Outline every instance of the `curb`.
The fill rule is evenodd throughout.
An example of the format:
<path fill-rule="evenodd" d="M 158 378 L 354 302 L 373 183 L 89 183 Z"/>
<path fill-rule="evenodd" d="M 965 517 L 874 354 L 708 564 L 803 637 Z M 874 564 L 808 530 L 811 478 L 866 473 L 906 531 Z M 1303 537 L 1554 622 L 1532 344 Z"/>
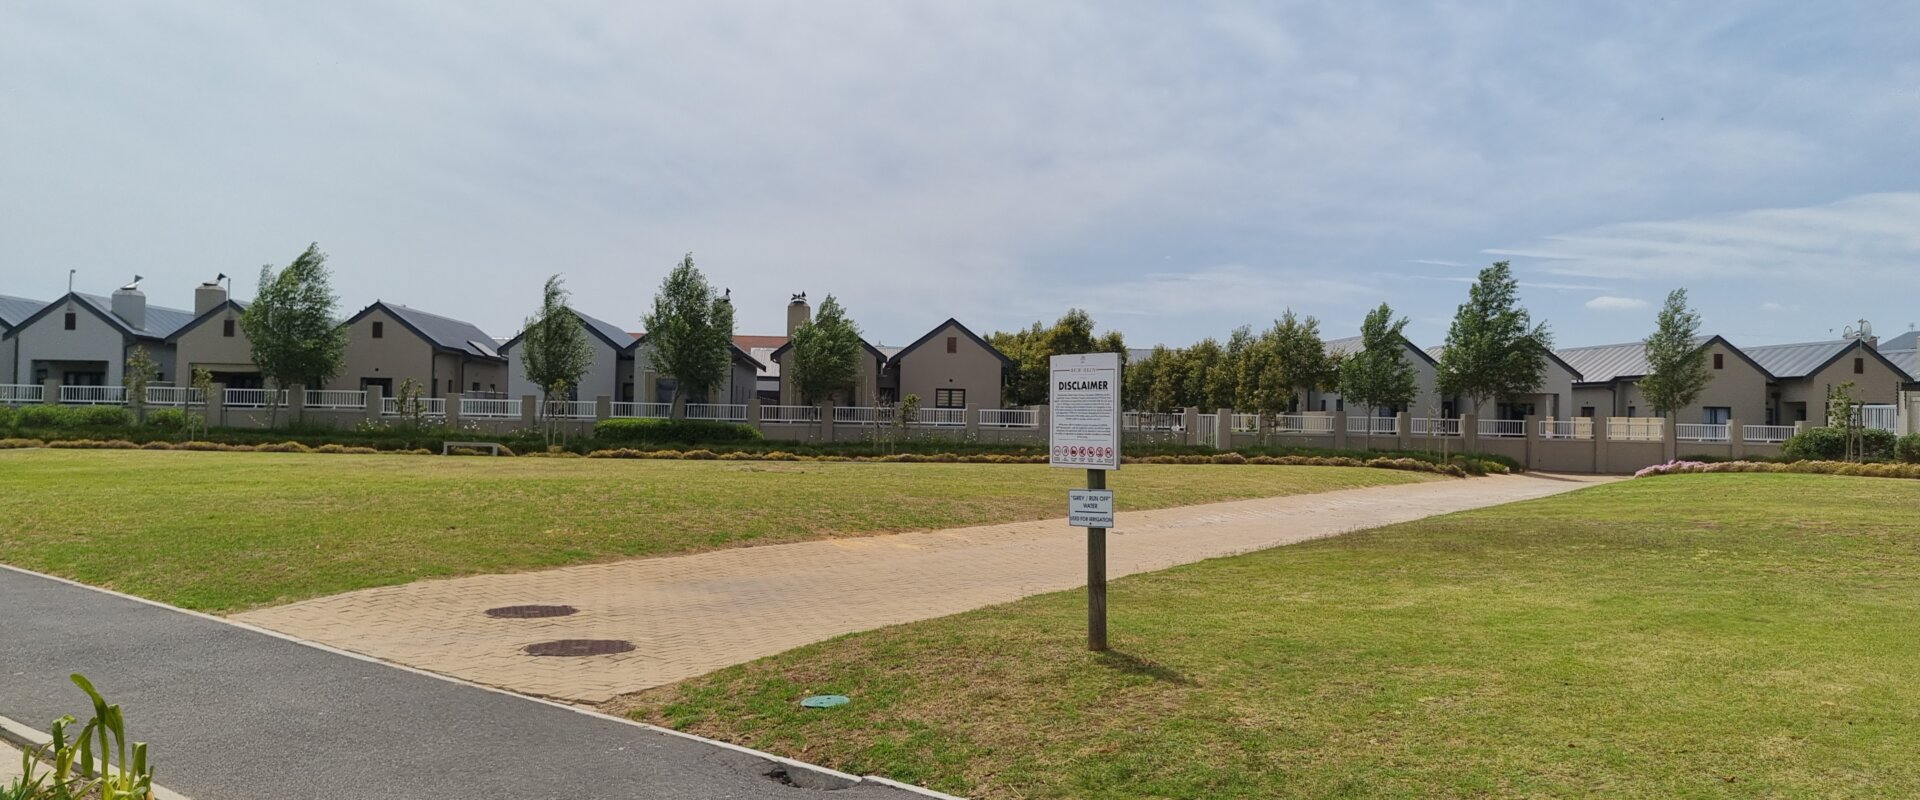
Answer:
<path fill-rule="evenodd" d="M 4 716 L 0 716 L 0 743 L 10 744 L 23 750 L 28 750 L 45 746 L 51 742 L 51 735 Z M 155 800 L 191 800 L 185 796 L 155 784 L 152 794 Z"/>
<path fill-rule="evenodd" d="M 794 777 L 802 777 L 816 788 L 849 788 L 860 785 L 878 785 L 936 800 L 963 800 L 967 799 L 877 776 L 859 776 L 710 738 L 645 723 L 539 697 L 522 694 L 375 658 L 252 625 L 34 571 L 0 562 L 0 569 L 51 581 L 218 623 L 330 653 L 446 682 L 545 705 L 602 720 L 607 720 L 653 732 L 698 742 L 727 751 L 767 762 L 773 768 Z M 37 735 L 40 739 L 17 744 L 26 748 L 43 744 L 51 737 L 0 715 L 0 739 L 10 740 L 15 733 L 11 728 L 18 727 L 23 735 Z M 191 800 L 182 795 L 155 788 L 156 800 Z"/>

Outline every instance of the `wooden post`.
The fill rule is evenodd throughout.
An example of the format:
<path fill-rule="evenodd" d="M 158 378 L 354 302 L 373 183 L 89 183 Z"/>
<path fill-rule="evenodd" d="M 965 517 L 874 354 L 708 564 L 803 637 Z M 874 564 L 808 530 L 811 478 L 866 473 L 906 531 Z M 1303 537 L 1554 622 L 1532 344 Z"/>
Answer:
<path fill-rule="evenodd" d="M 1107 528 L 1087 528 L 1088 579 L 1088 649 L 1097 653 L 1108 650 L 1107 638 L 1106 541 Z M 1105 470 L 1088 469 L 1088 490 L 1106 490 Z"/>

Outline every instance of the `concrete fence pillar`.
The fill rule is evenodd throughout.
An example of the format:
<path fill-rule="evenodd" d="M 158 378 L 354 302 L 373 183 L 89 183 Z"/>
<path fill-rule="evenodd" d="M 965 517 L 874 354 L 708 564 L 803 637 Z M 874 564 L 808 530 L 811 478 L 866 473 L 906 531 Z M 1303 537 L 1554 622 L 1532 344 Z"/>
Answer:
<path fill-rule="evenodd" d="M 226 387 L 225 383 L 212 383 L 209 394 L 205 401 L 204 411 L 206 419 L 206 424 L 209 429 L 224 426 Z"/>
<path fill-rule="evenodd" d="M 459 393 L 449 393 L 444 397 L 445 407 L 445 417 L 448 427 L 457 428 L 462 420 L 461 402 L 463 395 Z"/>
<path fill-rule="evenodd" d="M 1182 426 L 1185 433 L 1185 444 L 1192 446 L 1201 444 L 1199 428 L 1199 411 L 1197 407 L 1187 407 L 1182 410 Z"/>
<path fill-rule="evenodd" d="M 979 416 L 979 407 L 974 404 L 967 404 L 964 409 L 964 427 L 966 438 L 970 441 L 977 441 L 980 433 Z"/>
<path fill-rule="evenodd" d="M 1348 445 L 1348 412 L 1344 410 L 1338 410 L 1332 413 L 1332 428 L 1333 448 L 1338 449 L 1346 449 Z"/>
<path fill-rule="evenodd" d="M 1744 424 L 1736 419 L 1730 419 L 1727 424 L 1727 440 L 1730 458 L 1738 460 L 1744 457 L 1745 453 L 1744 430 Z"/>
<path fill-rule="evenodd" d="M 747 400 L 745 414 L 746 418 L 745 424 L 764 434 L 764 428 L 762 423 L 761 400 L 757 397 Z"/>
<path fill-rule="evenodd" d="M 60 401 L 60 382 L 56 379 L 49 378 L 42 381 L 43 396 L 42 397 L 42 403 L 47 404 L 58 404 Z"/>
<path fill-rule="evenodd" d="M 832 442 L 835 437 L 834 403 L 830 402 L 823 402 L 816 405 L 819 421 L 817 426 L 820 432 L 820 442 Z"/>
<path fill-rule="evenodd" d="M 1806 421 L 1797 421 L 1793 423 L 1793 431 L 1796 436 L 1803 433 L 1808 429 L 1809 425 Z"/>
<path fill-rule="evenodd" d="M 1235 446 L 1233 424 L 1233 412 L 1231 408 L 1221 408 L 1215 410 L 1216 419 L 1215 432 L 1215 448 L 1224 451 L 1233 450 Z"/>
<path fill-rule="evenodd" d="M 1478 450 L 1479 427 L 1477 414 L 1469 413 L 1459 416 L 1461 448 L 1463 452 L 1474 452 Z"/>
<path fill-rule="evenodd" d="M 1033 429 L 1037 444 L 1045 445 L 1049 442 L 1050 434 L 1050 404 L 1040 404 L 1032 407 L 1034 414 L 1035 425 Z"/>
<path fill-rule="evenodd" d="M 1535 415 L 1526 415 L 1523 422 L 1524 428 L 1523 432 L 1525 444 L 1523 464 L 1529 469 L 1534 469 L 1536 461 L 1536 452 L 1539 448 L 1540 430 L 1539 418 Z"/>
<path fill-rule="evenodd" d="M 597 395 L 595 398 L 595 405 L 594 418 L 596 422 L 606 420 L 612 418 L 612 405 L 613 401 L 611 395 Z"/>
<path fill-rule="evenodd" d="M 369 385 L 364 390 L 365 404 L 364 409 L 365 419 L 372 424 L 380 421 L 384 414 L 384 391 L 380 385 Z"/>
<path fill-rule="evenodd" d="M 305 419 L 306 401 L 305 387 L 302 383 L 287 387 L 286 394 L 287 398 L 286 402 L 290 423 L 303 423 Z"/>
<path fill-rule="evenodd" d="M 1413 450 L 1412 416 L 1411 412 L 1398 412 L 1396 416 L 1396 448 L 1403 451 Z"/>
<path fill-rule="evenodd" d="M 1608 439 L 1609 417 L 1603 415 L 1594 417 L 1592 421 L 1592 438 L 1594 465 L 1594 472 L 1604 474 L 1612 471 L 1609 466 Z"/>
<path fill-rule="evenodd" d="M 540 397 L 532 394 L 526 394 L 521 397 L 520 414 L 520 424 L 523 429 L 533 429 L 537 427 L 540 416 Z M 449 404 L 457 404 L 456 400 L 450 399 Z M 450 408 L 449 420 L 454 419 Z"/>

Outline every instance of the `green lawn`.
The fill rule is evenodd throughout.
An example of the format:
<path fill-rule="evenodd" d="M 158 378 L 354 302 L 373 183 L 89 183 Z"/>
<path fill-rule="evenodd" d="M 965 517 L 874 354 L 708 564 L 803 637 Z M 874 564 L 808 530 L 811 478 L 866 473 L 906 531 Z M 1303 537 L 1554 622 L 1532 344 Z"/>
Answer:
<path fill-rule="evenodd" d="M 895 464 L 464 458 L 138 451 L 0 450 L 0 561 L 196 609 L 227 611 L 430 577 L 499 572 L 753 544 L 1064 516 L 1065 490 L 1084 481 L 1083 473 L 1037 465 Z M 1130 465 L 1112 480 L 1122 509 L 1139 509 L 1432 480 L 1420 474 L 1361 468 Z"/>
<path fill-rule="evenodd" d="M 1112 585 L 1114 655 L 1083 652 L 1084 594 L 1058 593 L 933 621 L 856 634 L 615 702 L 637 717 L 812 761 L 980 798 L 1475 797 L 1920 797 L 1920 482 L 1799 475 L 1698 475 L 1639 480 L 1127 578 Z M 851 706 L 804 712 L 794 703 L 816 691 L 851 695 Z"/>

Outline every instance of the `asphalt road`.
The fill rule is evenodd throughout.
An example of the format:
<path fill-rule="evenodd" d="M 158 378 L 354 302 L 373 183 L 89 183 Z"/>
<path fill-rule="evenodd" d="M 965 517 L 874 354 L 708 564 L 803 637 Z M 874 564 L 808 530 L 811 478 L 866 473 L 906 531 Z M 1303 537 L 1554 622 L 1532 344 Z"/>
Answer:
<path fill-rule="evenodd" d="M 40 728 L 62 713 L 86 719 L 84 696 L 66 678 L 73 671 L 87 675 L 110 701 L 124 705 L 131 736 L 149 742 L 158 782 L 197 800 L 315 800 L 480 798 L 661 799 L 879 800 L 921 796 L 872 782 L 827 789 L 796 787 L 766 776 L 779 765 L 751 754 L 359 659 L 176 611 L 7 569 L 0 569 L 0 715 Z"/>

